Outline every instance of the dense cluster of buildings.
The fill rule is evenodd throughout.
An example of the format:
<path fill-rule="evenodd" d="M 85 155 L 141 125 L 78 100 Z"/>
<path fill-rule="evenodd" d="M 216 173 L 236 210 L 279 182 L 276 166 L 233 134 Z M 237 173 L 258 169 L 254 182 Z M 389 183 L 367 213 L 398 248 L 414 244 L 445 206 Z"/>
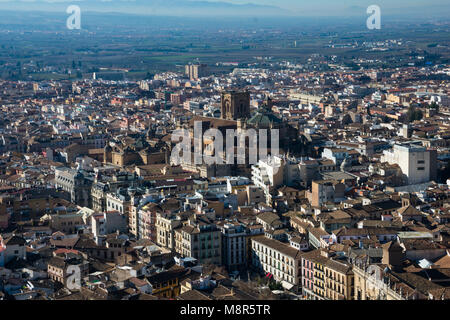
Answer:
<path fill-rule="evenodd" d="M 336 68 L 326 71 L 306 72 L 292 65 L 283 68 L 253 69 L 236 68 L 230 75 L 212 75 L 204 64 L 187 65 L 183 74 L 170 72 L 155 75 L 153 79 L 138 82 L 101 80 L 22 82 L 0 81 L 0 299 L 154 300 L 159 299 L 199 300 L 250 299 L 387 300 L 450 299 L 450 281 L 450 104 L 448 83 L 433 79 L 432 75 L 450 72 L 448 66 L 407 67 L 394 69 L 353 71 L 346 68 Z M 188 146 L 206 155 L 235 160 L 230 163 L 197 163 L 186 157 L 176 164 L 172 159 L 176 144 L 172 137 L 173 130 L 183 130 L 192 139 Z M 266 156 L 259 155 L 255 163 L 248 161 L 253 144 L 247 140 L 239 150 L 239 135 L 252 129 L 259 133 L 269 131 L 268 143 Z M 225 136 L 230 128 L 237 133 L 232 150 L 218 150 L 209 135 L 193 136 L 198 122 L 202 133 L 215 128 Z M 279 141 L 272 141 L 270 134 L 279 132 Z"/>

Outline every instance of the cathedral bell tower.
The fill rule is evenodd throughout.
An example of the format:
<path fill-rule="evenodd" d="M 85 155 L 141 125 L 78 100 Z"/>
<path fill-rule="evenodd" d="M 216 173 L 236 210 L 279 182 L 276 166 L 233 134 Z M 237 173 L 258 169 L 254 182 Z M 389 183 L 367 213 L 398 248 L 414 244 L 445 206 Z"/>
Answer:
<path fill-rule="evenodd" d="M 221 118 L 229 120 L 237 120 L 241 118 L 246 119 L 250 118 L 250 95 L 248 91 L 227 91 L 221 93 Z"/>

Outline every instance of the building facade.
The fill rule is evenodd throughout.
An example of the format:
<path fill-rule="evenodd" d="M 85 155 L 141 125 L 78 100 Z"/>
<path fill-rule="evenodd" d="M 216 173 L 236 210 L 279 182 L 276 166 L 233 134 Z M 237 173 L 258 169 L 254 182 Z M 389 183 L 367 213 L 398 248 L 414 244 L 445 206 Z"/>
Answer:
<path fill-rule="evenodd" d="M 431 175 L 431 162 L 432 160 L 430 151 L 423 147 L 411 144 L 409 145 L 400 145 L 396 144 L 392 149 L 384 151 L 380 162 L 387 162 L 390 164 L 396 164 L 401 168 L 403 175 L 406 176 L 408 184 L 417 184 L 430 181 Z"/>
<path fill-rule="evenodd" d="M 272 275 L 274 280 L 281 282 L 284 288 L 289 290 L 298 291 L 301 285 L 301 252 L 279 241 L 262 236 L 252 238 L 252 265 L 256 268 Z"/>
<path fill-rule="evenodd" d="M 194 219 L 188 220 L 188 222 L 183 226 L 175 231 L 175 251 L 185 257 L 192 257 L 198 260 L 200 264 L 209 263 L 219 265 L 222 263 L 222 249 L 221 230 L 211 221 L 210 221 L 205 217 L 197 217 Z"/>
<path fill-rule="evenodd" d="M 247 261 L 247 257 L 246 238 L 247 233 L 245 227 L 237 223 L 226 223 L 218 225 L 222 233 L 222 264 L 226 267 L 228 271 L 238 271 L 246 267 Z"/>

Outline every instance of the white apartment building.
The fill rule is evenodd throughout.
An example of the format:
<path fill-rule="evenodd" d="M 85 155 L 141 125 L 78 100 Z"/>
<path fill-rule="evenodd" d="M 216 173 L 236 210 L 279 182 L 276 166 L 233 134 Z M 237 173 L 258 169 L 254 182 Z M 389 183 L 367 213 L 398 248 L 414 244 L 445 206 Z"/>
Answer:
<path fill-rule="evenodd" d="M 300 283 L 301 283 L 301 252 L 289 245 L 276 240 L 270 239 L 264 236 L 260 236 L 252 238 L 252 265 L 257 268 L 264 270 L 264 272 L 272 274 L 274 280 L 280 282 L 287 289 L 297 291 Z"/>
<path fill-rule="evenodd" d="M 91 224 L 92 232 L 96 241 L 96 242 L 100 243 L 102 237 L 108 234 L 119 231 L 123 233 L 127 232 L 128 225 L 127 220 L 127 216 L 123 214 L 116 211 L 111 211 L 113 212 L 95 214 L 91 216 Z"/>
<path fill-rule="evenodd" d="M 114 193 L 112 192 L 108 192 L 106 196 L 106 211 L 118 211 L 123 214 L 128 214 L 131 206 L 131 199 L 130 195 L 125 192 L 120 193 L 118 192 L 124 190 L 119 190 L 119 191 Z"/>
<path fill-rule="evenodd" d="M 349 157 L 348 150 L 343 148 L 338 148 L 334 147 L 330 148 L 328 147 L 324 149 L 322 153 L 322 157 L 328 159 L 332 160 L 335 164 L 339 166 L 344 160 L 345 159 Z"/>
<path fill-rule="evenodd" d="M 254 184 L 264 190 L 264 194 L 268 195 L 271 187 L 277 187 L 283 184 L 284 172 L 283 173 L 284 164 L 283 160 L 279 157 L 268 157 L 267 160 L 259 160 L 257 164 L 252 165 L 252 180 Z"/>
<path fill-rule="evenodd" d="M 381 162 L 387 162 L 390 164 L 397 164 L 401 168 L 402 172 L 408 179 L 408 184 L 415 184 L 424 183 L 430 181 L 431 171 L 431 162 L 430 151 L 423 147 L 412 145 L 395 145 L 392 149 L 383 151 L 383 154 L 381 158 Z"/>
<path fill-rule="evenodd" d="M 277 188 L 282 185 L 291 185 L 295 182 L 300 180 L 300 169 L 299 162 L 295 159 L 286 159 L 276 156 L 268 157 L 267 160 L 259 160 L 257 164 L 252 165 L 252 180 L 255 185 L 263 190 L 267 198 L 271 187 Z"/>

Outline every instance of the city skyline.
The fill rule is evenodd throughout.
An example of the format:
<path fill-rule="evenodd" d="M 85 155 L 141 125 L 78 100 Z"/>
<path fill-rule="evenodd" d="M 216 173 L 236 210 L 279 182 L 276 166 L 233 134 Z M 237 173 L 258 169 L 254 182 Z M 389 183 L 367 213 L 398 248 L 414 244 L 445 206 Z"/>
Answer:
<path fill-rule="evenodd" d="M 293 316 L 337 317 L 366 300 L 381 302 L 404 301 L 408 312 L 423 301 L 434 301 L 432 308 L 450 298 L 450 24 L 445 1 L 302 1 L 234 0 L 74 1 L 64 0 L 0 1 L 0 306 L 16 301 L 37 301 L 25 309 L 13 302 L 14 312 L 29 311 L 45 315 L 59 301 L 78 301 L 81 316 L 96 316 L 85 308 L 88 301 L 105 300 L 126 311 L 158 318 L 160 310 L 166 319 L 243 318 L 278 319 L 288 312 Z M 142 309 L 134 307 L 133 301 L 143 301 Z M 105 308 L 96 308 L 104 319 Z M 39 304 L 48 309 L 38 313 Z"/>

